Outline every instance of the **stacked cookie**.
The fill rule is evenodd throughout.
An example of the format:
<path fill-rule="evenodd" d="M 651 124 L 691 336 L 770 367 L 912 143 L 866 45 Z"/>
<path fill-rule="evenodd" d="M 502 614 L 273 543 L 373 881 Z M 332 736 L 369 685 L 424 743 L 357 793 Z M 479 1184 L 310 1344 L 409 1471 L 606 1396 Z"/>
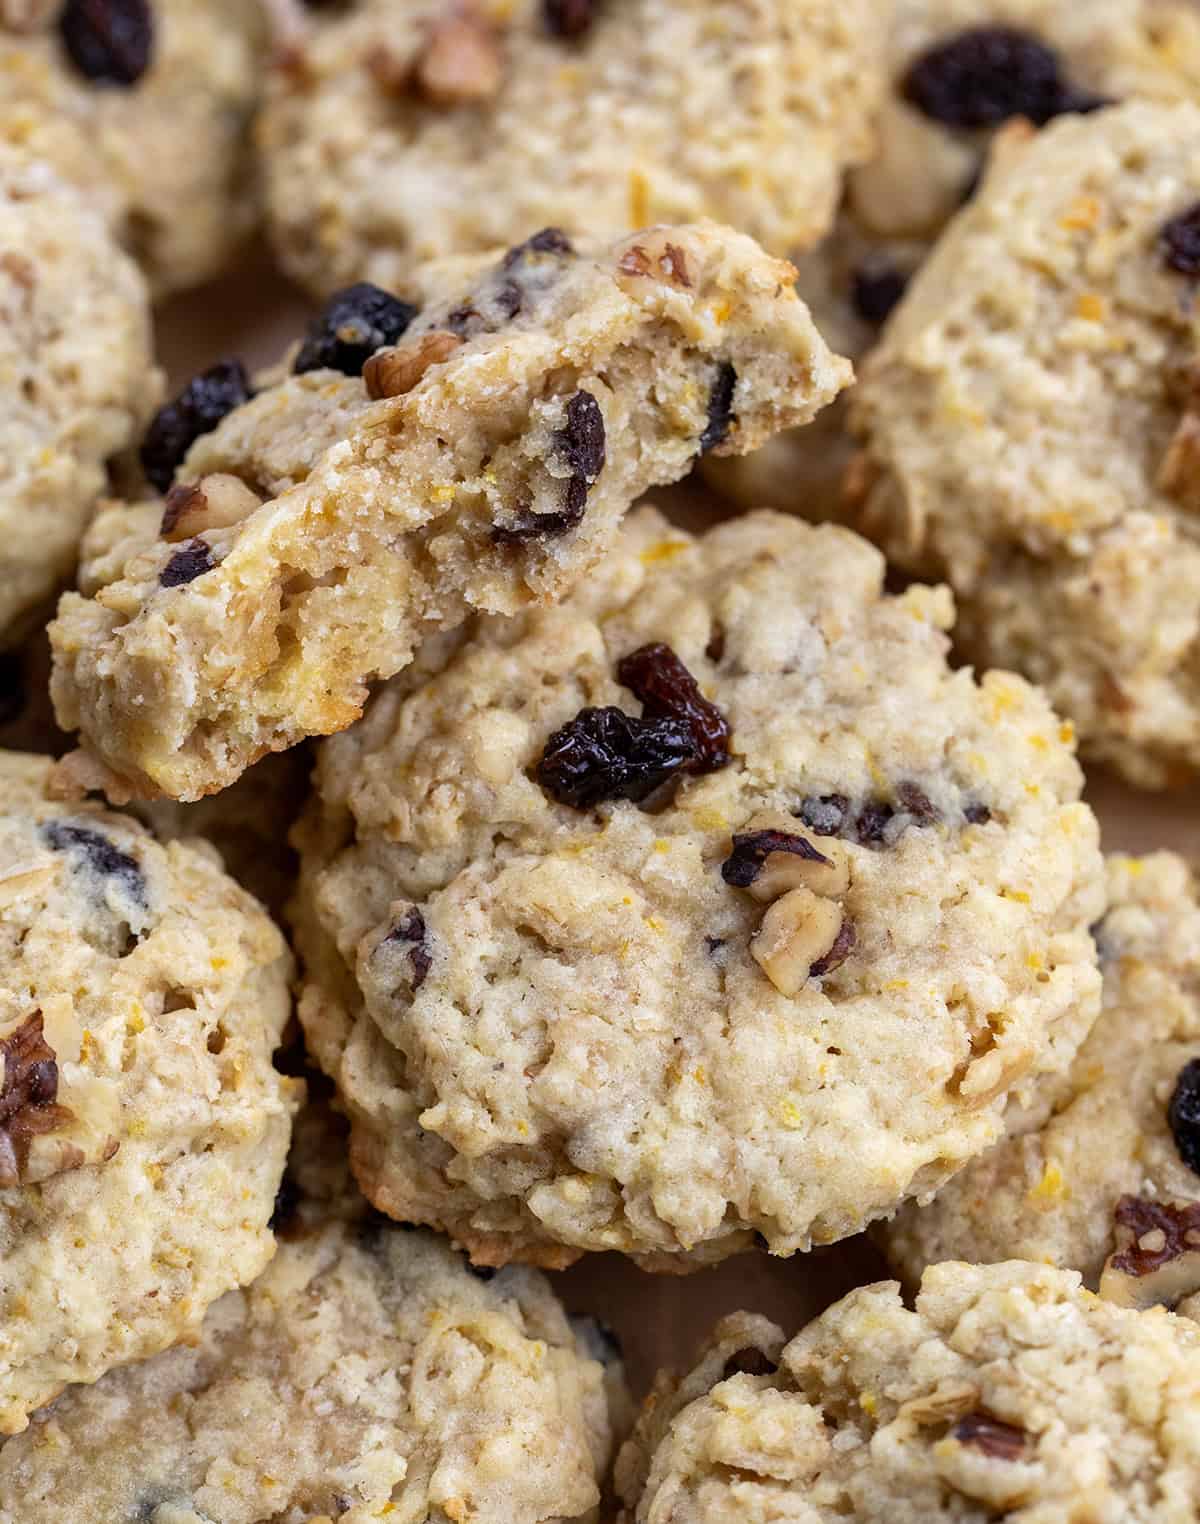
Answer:
<path fill-rule="evenodd" d="M 534 1524 L 617 1516 L 628 1524 L 920 1519 L 1184 1523 L 1200 1509 L 1200 899 L 1181 855 L 1104 855 L 1075 747 L 1143 786 L 1192 785 L 1200 763 L 1200 549 L 1193 472 L 1200 193 L 1200 21 L 1188 0 L 917 0 L 706 5 L 685 0 L 364 0 L 336 5 L 0 0 L 0 566 L 0 1524 L 78 1517 L 149 1524 Z M 860 1285 L 792 1337 L 752 1309 L 721 1319 L 684 1376 L 662 1370 L 634 1422 L 618 1343 L 551 1274 L 610 1250 L 637 1363 L 660 1355 L 645 1288 L 744 1255 L 791 1261 L 794 1278 L 868 1228 L 904 1281 Z M 279 263 L 315 300 L 282 353 L 201 356 L 169 386 L 155 363 L 151 300 L 225 269 L 260 218 Z M 705 1277 L 679 1292 L 699 1318 Z"/>

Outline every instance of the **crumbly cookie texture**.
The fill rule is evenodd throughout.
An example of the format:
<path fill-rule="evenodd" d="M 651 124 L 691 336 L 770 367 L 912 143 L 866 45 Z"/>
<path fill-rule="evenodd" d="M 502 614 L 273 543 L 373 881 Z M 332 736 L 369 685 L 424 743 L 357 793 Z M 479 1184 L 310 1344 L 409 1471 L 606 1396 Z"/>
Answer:
<path fill-rule="evenodd" d="M 884 29 L 872 0 L 758 0 L 748 5 L 715 7 L 703 0 L 628 0 L 620 5 L 494 0 L 459 7 L 444 0 L 364 0 L 317 24 L 274 74 L 259 132 L 274 241 L 288 272 L 318 292 L 364 277 L 386 286 L 403 285 L 418 260 L 512 244 L 542 223 L 613 235 L 657 221 L 678 222 L 709 216 L 741 228 L 778 254 L 810 245 L 831 225 L 844 166 L 863 162 L 874 144 L 869 122 L 882 97 Z"/>
<path fill-rule="evenodd" d="M 1142 858 L 1112 857 L 1108 864 L 1109 911 L 1095 929 L 1104 971 L 1103 1011 L 1067 1075 L 1044 1083 L 1031 1110 L 1013 1109 L 1007 1138 L 957 1175 L 924 1210 L 903 1209 L 886 1231 L 887 1247 L 898 1269 L 915 1281 L 924 1265 L 951 1257 L 986 1262 L 1018 1257 L 1078 1270 L 1100 1292 L 1136 1305 L 1174 1304 L 1200 1291 L 1200 927 L 1196 884 L 1186 864 L 1169 853 Z M 1137 1241 L 1157 1231 L 1153 1252 L 1137 1252 Z"/>
<path fill-rule="evenodd" d="M 894 1282 L 852 1291 L 784 1347 L 781 1332 L 763 1319 L 739 1314 L 719 1325 L 697 1368 L 680 1382 L 662 1375 L 635 1434 L 618 1459 L 617 1483 L 626 1505 L 621 1524 L 819 1524 L 823 1521 L 986 1524 L 1000 1518 L 1017 1524 L 1190 1524 L 1200 1506 L 1200 1330 L 1160 1309 L 1144 1312 L 1114 1307 L 1082 1289 L 1076 1274 L 1015 1261 L 985 1268 L 952 1262 L 927 1269 L 913 1311 L 905 1307 Z"/>
<path fill-rule="evenodd" d="M 866 444 L 859 474 L 861 522 L 903 566 L 948 576 L 964 608 L 963 641 L 980 660 L 1015 666 L 1047 687 L 1054 702 L 1076 722 L 1086 752 L 1118 765 L 1134 782 L 1158 786 L 1200 768 L 1200 543 L 1196 535 L 1196 314 L 1193 266 L 1171 246 L 1171 225 L 1194 215 L 1200 191 L 1200 110 L 1137 104 L 1053 123 L 1036 136 L 1014 129 L 1000 145 L 982 189 L 919 273 L 865 369 L 850 412 Z"/>
<path fill-rule="evenodd" d="M 631 518 L 612 553 L 562 606 L 509 620 L 485 619 L 378 696 L 359 726 L 320 747 L 296 913 L 307 976 L 300 1009 L 313 1055 L 335 1080 L 353 1123 L 353 1166 L 370 1199 L 393 1216 L 443 1226 L 483 1264 L 518 1258 L 563 1265 L 587 1250 L 620 1249 L 656 1269 L 686 1270 L 749 1246 L 756 1232 L 780 1255 L 844 1237 L 909 1196 L 926 1196 L 999 1134 L 1006 1094 L 1067 1065 L 1098 1010 L 1099 976 L 1088 926 L 1102 911 L 1103 880 L 1093 815 L 1079 802 L 1080 772 L 1045 699 L 1016 677 L 949 671 L 945 658 L 952 603 L 944 587 L 882 594 L 883 558 L 857 536 L 768 513 L 746 516 L 694 540 L 646 509 Z M 684 665 L 728 729 L 729 763 L 695 773 L 666 763 L 665 785 L 637 804 L 673 732 L 650 697 L 640 717 L 624 658 L 660 642 Z"/>
<path fill-rule="evenodd" d="M 0 646 L 17 639 L 36 611 L 71 574 L 80 537 L 94 501 L 105 485 L 105 461 L 132 442 L 159 399 L 161 382 L 154 366 L 148 296 L 140 273 L 114 243 L 102 220 L 47 166 L 0 147 Z"/>
<path fill-rule="evenodd" d="M 509 613 L 561 595 L 605 552 L 629 503 L 650 486 L 683 476 L 698 452 L 750 449 L 774 430 L 810 419 L 850 379 L 850 366 L 830 353 L 792 287 L 793 270 L 738 233 L 703 223 L 645 231 L 596 254 L 579 253 L 557 230 L 545 230 L 498 259 L 447 261 L 416 282 L 422 307 L 401 338 L 346 374 L 323 368 L 286 377 L 232 412 L 195 443 L 179 471 L 179 488 L 198 482 L 202 510 L 189 518 L 191 539 L 163 538 L 90 599 L 65 596 L 53 632 L 55 709 L 133 793 L 193 799 L 227 785 L 256 757 L 344 727 L 360 714 L 369 681 L 403 668 L 420 639 L 459 623 L 474 609 Z"/>
<path fill-rule="evenodd" d="M 210 1303 L 260 1272 L 274 1251 L 268 1220 L 284 1164 L 292 1115 L 303 1087 L 275 1072 L 271 1060 L 288 1016 L 290 960 L 282 937 L 259 906 L 221 871 L 212 851 L 200 842 L 158 844 L 140 824 L 88 804 L 71 807 L 44 801 L 49 759 L 9 753 L 0 755 L 0 1215 L 0 1434 L 22 1430 L 27 1414 L 72 1382 L 92 1382 L 108 1370 L 194 1335 Z"/>
<path fill-rule="evenodd" d="M 157 295 L 202 281 L 217 272 L 252 227 L 258 210 L 247 139 L 263 66 L 263 30 L 258 6 L 241 0 L 150 0 L 148 29 L 133 16 L 142 6 L 69 3 L 39 6 L 35 25 L 22 25 L 20 12 L 31 7 L 18 1 L 0 9 L 0 141 L 17 144 L 52 164 L 100 208 L 123 244 L 143 264 Z"/>
<path fill-rule="evenodd" d="M 318 1117 L 304 1116 L 280 1200 L 278 1253 L 247 1290 L 232 1292 L 210 1309 L 198 1339 L 65 1394 L 0 1451 L 0 1521 L 7 1524 L 60 1524 L 65 1497 L 81 1518 L 159 1524 L 305 1524 L 309 1521 L 478 1520 L 482 1524 L 541 1524 L 593 1518 L 612 1443 L 605 1384 L 620 1376 L 588 1355 L 585 1328 L 576 1333 L 542 1276 L 516 1268 L 483 1282 L 442 1240 L 388 1224 L 351 1197 L 328 1160 L 345 1146 Z"/>

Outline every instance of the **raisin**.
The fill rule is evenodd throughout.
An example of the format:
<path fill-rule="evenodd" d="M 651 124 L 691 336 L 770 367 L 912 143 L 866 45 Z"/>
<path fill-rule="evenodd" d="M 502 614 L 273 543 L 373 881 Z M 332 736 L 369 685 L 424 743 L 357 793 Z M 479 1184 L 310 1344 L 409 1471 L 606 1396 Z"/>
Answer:
<path fill-rule="evenodd" d="M 593 395 L 582 390 L 573 395 L 567 404 L 564 427 L 554 434 L 554 444 L 572 472 L 566 483 L 562 511 L 549 513 L 535 513 L 527 509 L 519 511 L 508 525 L 493 526 L 491 537 L 496 543 L 521 543 L 530 539 L 562 534 L 578 525 L 584 515 L 589 488 L 599 476 L 606 459 L 606 435 L 603 415 Z"/>
<path fill-rule="evenodd" d="M 71 1112 L 57 1104 L 59 1074 L 55 1051 L 44 1040 L 42 1012 L 38 1011 L 30 1015 L 7 1037 L 0 1041 L 0 1058 L 3 1064 L 3 1084 L 0 1090 L 0 1185 L 7 1187 L 18 1184 L 26 1165 L 31 1138 L 53 1130 L 71 1118 Z"/>
<path fill-rule="evenodd" d="M 214 564 L 208 543 L 199 537 L 185 544 L 173 554 L 160 571 L 159 583 L 162 588 L 172 588 L 190 583 L 211 569 Z"/>
<path fill-rule="evenodd" d="M 796 813 L 801 820 L 819 835 L 836 836 L 844 829 L 849 812 L 849 799 L 840 793 L 821 796 L 809 796 L 802 800 Z"/>
<path fill-rule="evenodd" d="M 906 781 L 899 784 L 896 791 L 898 801 L 902 808 L 911 815 L 920 824 L 931 824 L 940 819 L 939 812 L 922 789 L 914 783 Z"/>
<path fill-rule="evenodd" d="M 1058 55 L 1031 33 L 1015 28 L 997 26 L 968 29 L 929 50 L 915 60 L 903 80 L 903 96 L 926 116 L 950 126 L 972 128 L 995 126 L 1014 116 L 1023 116 L 1040 126 L 1065 110 L 1077 109 L 1070 103 L 1075 99 L 1062 77 Z"/>
<path fill-rule="evenodd" d="M 1116 1225 L 1128 1230 L 1129 1242 L 1110 1262 L 1116 1270 L 1139 1278 L 1148 1275 L 1183 1254 L 1196 1252 L 1200 1247 L 1200 1201 L 1180 1206 L 1125 1194 L 1118 1202 L 1114 1214 Z M 1143 1242 L 1148 1239 L 1158 1247 L 1145 1247 Z"/>
<path fill-rule="evenodd" d="M 551 735 L 534 772 L 539 785 L 558 802 L 583 810 L 607 800 L 624 799 L 640 801 L 697 758 L 696 747 L 689 725 L 674 718 L 635 718 L 614 707 L 582 709 L 574 719 Z"/>
<path fill-rule="evenodd" d="M 992 813 L 989 807 L 981 803 L 972 801 L 967 803 L 964 807 L 963 812 L 965 820 L 971 824 L 987 824 L 992 818 Z"/>
<path fill-rule="evenodd" d="M 176 471 L 195 440 L 215 429 L 225 416 L 249 400 L 252 395 L 245 370 L 239 360 L 221 362 L 192 378 L 174 400 L 161 408 L 150 423 L 140 453 L 141 464 L 148 480 L 162 493 L 170 488 Z"/>
<path fill-rule="evenodd" d="M 699 441 L 699 453 L 705 454 L 723 443 L 727 437 L 734 421 L 733 402 L 738 373 L 730 362 L 722 362 L 719 366 L 710 391 L 706 424 Z"/>
<path fill-rule="evenodd" d="M 154 16 L 148 0 L 66 0 L 58 24 L 65 51 L 78 72 L 92 83 L 127 87 L 136 84 L 149 68 L 154 50 Z"/>
<path fill-rule="evenodd" d="M 332 369 L 348 376 L 359 376 L 366 361 L 379 349 L 394 344 L 400 339 L 417 315 L 417 308 L 369 282 L 361 282 L 336 292 L 309 326 L 293 365 L 293 373 L 300 374 L 322 369 Z"/>
<path fill-rule="evenodd" d="M 861 809 L 855 822 L 855 833 L 859 842 L 864 845 L 878 845 L 883 841 L 886 827 L 895 815 L 891 806 L 881 801 L 870 801 Z"/>
<path fill-rule="evenodd" d="M 566 234 L 558 227 L 547 227 L 536 233 L 522 243 L 508 250 L 503 259 L 502 264 L 503 269 L 510 269 L 522 262 L 532 253 L 566 256 L 574 252 L 572 244 Z"/>
<path fill-rule="evenodd" d="M 718 770 L 729 763 L 730 726 L 721 711 L 702 695 L 693 676 L 671 647 L 663 643 L 650 643 L 623 657 L 617 667 L 617 680 L 630 689 L 642 703 L 644 719 L 677 718 L 688 726 L 697 752 L 696 760 L 688 766 L 690 772 L 709 772 Z"/>
<path fill-rule="evenodd" d="M 767 1376 L 775 1374 L 779 1366 L 760 1350 L 754 1347 L 748 1347 L 731 1354 L 725 1363 L 722 1372 L 722 1379 L 728 1379 L 737 1374 L 745 1374 L 753 1376 Z"/>
<path fill-rule="evenodd" d="M 389 932 L 385 940 L 388 943 L 408 944 L 410 961 L 412 969 L 412 987 L 414 992 L 420 988 L 432 967 L 432 959 L 425 920 L 419 909 L 413 907 L 405 912 Z"/>
<path fill-rule="evenodd" d="M 724 881 L 734 887 L 747 888 L 754 884 L 769 856 L 774 853 L 788 853 L 819 864 L 828 864 L 829 860 L 812 845 L 806 838 L 777 830 L 764 830 L 755 832 L 733 835 L 733 850 L 721 866 L 721 874 Z"/>
<path fill-rule="evenodd" d="M 1178 273 L 1192 276 L 1200 274 L 1200 201 L 1165 223 L 1160 233 L 1159 241 L 1163 259 L 1169 268 Z"/>
<path fill-rule="evenodd" d="M 1200 1058 L 1194 1058 L 1184 1065 L 1179 1074 L 1168 1109 L 1168 1121 L 1180 1159 L 1195 1173 L 1200 1175 Z"/>
<path fill-rule="evenodd" d="M 11 723 L 21 714 L 26 702 L 26 696 L 23 664 L 18 652 L 0 652 L 0 725 Z"/>
<path fill-rule="evenodd" d="M 136 859 L 116 846 L 106 836 L 93 829 L 51 820 L 42 826 L 41 832 L 43 839 L 52 850 L 70 854 L 80 860 L 80 865 L 100 876 L 118 880 L 132 898 L 141 903 L 145 901 L 145 884 L 141 869 Z"/>
<path fill-rule="evenodd" d="M 856 926 L 849 916 L 844 916 L 839 930 L 832 945 L 827 952 L 811 964 L 809 970 L 810 977 L 820 977 L 833 971 L 842 965 L 853 950 L 857 941 Z"/>
<path fill-rule="evenodd" d="M 981 1409 L 967 1414 L 954 1427 L 952 1436 L 962 1444 L 971 1446 L 989 1457 L 1011 1461 L 1021 1458 L 1025 1452 L 1028 1436 L 1023 1428 L 1006 1422 Z"/>
<path fill-rule="evenodd" d="M 596 0 L 543 0 L 543 15 L 546 28 L 554 35 L 567 38 L 579 38 L 590 29 L 595 16 Z"/>
<path fill-rule="evenodd" d="M 855 311 L 864 322 L 881 326 L 903 295 L 909 278 L 891 265 L 862 265 L 851 274 L 851 300 Z"/>

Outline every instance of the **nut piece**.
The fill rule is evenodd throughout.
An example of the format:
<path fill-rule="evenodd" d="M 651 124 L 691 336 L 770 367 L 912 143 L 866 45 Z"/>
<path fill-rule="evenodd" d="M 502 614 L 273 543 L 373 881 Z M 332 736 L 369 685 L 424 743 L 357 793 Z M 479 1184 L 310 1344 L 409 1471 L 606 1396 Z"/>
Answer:
<path fill-rule="evenodd" d="M 368 394 L 372 399 L 401 396 L 412 390 L 431 366 L 445 360 L 463 341 L 461 337 L 445 330 L 433 330 L 396 346 L 380 350 L 365 363 L 362 373 Z"/>
<path fill-rule="evenodd" d="M 733 839 L 733 851 L 721 868 L 726 882 L 746 889 L 756 900 L 766 903 L 797 887 L 805 887 L 822 896 L 839 900 L 848 892 L 850 885 L 849 857 L 840 843 L 832 839 L 820 838 L 819 845 L 797 829 L 797 821 L 787 814 L 763 813 L 753 817 Z"/>
<path fill-rule="evenodd" d="M 436 22 L 431 28 L 425 48 L 416 65 L 416 82 L 426 98 L 435 105 L 451 106 L 482 101 L 495 96 L 504 80 L 503 56 L 498 39 L 482 18 L 468 11 Z"/>
<path fill-rule="evenodd" d="M 1145 1310 L 1158 1305 L 1174 1309 L 1180 1301 L 1200 1290 L 1200 1201 L 1173 1203 L 1125 1195 L 1115 1208 L 1115 1251 L 1106 1261 L 1099 1284 L 1100 1297 L 1119 1305 Z"/>
<path fill-rule="evenodd" d="M 839 905 L 814 893 L 805 886 L 790 890 L 769 907 L 750 943 L 750 952 L 777 990 L 788 997 L 796 994 L 808 979 L 813 965 L 821 961 L 833 948 L 842 929 L 843 913 Z"/>
<path fill-rule="evenodd" d="M 691 289 L 695 283 L 695 271 L 688 250 L 678 243 L 672 242 L 663 230 L 653 229 L 639 234 L 637 238 L 619 259 L 618 268 L 621 275 L 640 279 L 651 278 L 682 289 Z"/>
<path fill-rule="evenodd" d="M 170 543 L 186 541 L 207 530 L 225 528 L 241 522 L 262 505 L 262 500 L 238 477 L 225 473 L 212 473 L 193 483 L 178 483 L 167 492 L 159 537 Z"/>

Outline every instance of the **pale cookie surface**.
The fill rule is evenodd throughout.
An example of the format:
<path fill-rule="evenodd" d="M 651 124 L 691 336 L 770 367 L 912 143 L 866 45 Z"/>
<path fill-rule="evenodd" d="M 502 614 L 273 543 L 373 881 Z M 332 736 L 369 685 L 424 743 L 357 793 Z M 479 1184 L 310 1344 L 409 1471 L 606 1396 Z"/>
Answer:
<path fill-rule="evenodd" d="M 1145 785 L 1161 784 L 1200 768 L 1200 428 L 1197 423 L 1196 277 L 1200 263 L 1185 247 L 1200 194 L 1200 110 L 1137 104 L 1055 122 L 1033 137 L 1014 130 L 999 145 L 983 187 L 915 279 L 866 366 L 850 412 L 863 439 L 861 522 L 905 567 L 945 574 L 962 597 L 965 645 L 981 660 L 1013 666 L 1046 685 L 1054 702 L 1076 722 L 1084 749 Z"/>
<path fill-rule="evenodd" d="M 154 365 L 148 296 L 141 275 L 114 243 L 102 220 L 48 167 L 0 147 L 0 646 L 21 633 L 21 626 L 73 571 L 78 542 L 95 499 L 104 488 L 106 459 L 131 444 L 160 397 L 160 381 Z"/>
<path fill-rule="evenodd" d="M 749 1246 L 756 1232 L 782 1255 L 851 1234 L 910 1195 L 925 1195 L 999 1134 L 1005 1095 L 1045 1068 L 1064 1069 L 1095 1015 L 1100 985 L 1088 925 L 1100 912 L 1103 881 L 1093 816 L 1078 800 L 1081 774 L 1044 699 L 1015 677 L 948 671 L 944 630 L 953 615 L 945 588 L 884 597 L 880 554 L 848 532 L 757 513 L 693 540 L 647 509 L 633 516 L 613 552 L 561 608 L 473 624 L 458 647 L 379 695 L 358 727 L 321 747 L 297 914 L 308 977 L 300 1008 L 314 1057 L 334 1078 L 354 1120 L 353 1166 L 369 1196 L 392 1216 L 440 1224 L 482 1261 L 568 1262 L 585 1250 L 620 1249 L 659 1269 L 688 1269 Z M 669 645 L 729 726 L 729 764 L 707 772 L 678 767 L 643 805 L 638 785 L 671 735 L 650 703 L 642 715 L 621 661 L 652 642 Z M 787 838 L 764 858 L 771 830 Z"/>
<path fill-rule="evenodd" d="M 258 94 L 263 38 L 258 6 L 241 0 L 150 0 L 150 4 L 90 4 L 83 0 L 41 6 L 39 24 L 23 27 L 11 2 L 0 6 L 0 137 L 49 162 L 98 205 L 123 245 L 143 264 L 157 294 L 198 283 L 216 273 L 253 225 L 256 211 L 248 142 L 250 116 Z"/>
<path fill-rule="evenodd" d="M 738 1314 L 719 1325 L 697 1368 L 680 1382 L 663 1374 L 635 1434 L 618 1459 L 617 1483 L 626 1505 L 622 1524 L 925 1524 L 939 1519 L 978 1524 L 1191 1524 L 1200 1509 L 1200 1330 L 1160 1309 L 1145 1312 L 1113 1307 L 1080 1288 L 1078 1275 L 1016 1261 L 984 1268 L 951 1262 L 927 1270 L 913 1311 L 905 1307 L 894 1282 L 854 1290 L 788 1343 L 767 1320 Z"/>
<path fill-rule="evenodd" d="M 135 792 L 191 799 L 226 786 L 263 753 L 342 728 L 359 715 L 370 679 L 402 669 L 420 639 L 461 622 L 474 609 L 508 613 L 562 595 L 604 552 L 629 504 L 648 487 L 682 477 L 699 452 L 750 449 L 774 430 L 810 419 L 849 380 L 850 366 L 830 353 L 792 287 L 793 271 L 740 234 L 704 223 L 649 230 L 594 255 L 576 250 L 560 233 L 547 229 L 498 259 L 444 261 L 417 281 L 420 312 L 393 301 L 388 320 L 408 326 L 373 357 L 347 356 L 329 319 L 354 297 L 339 297 L 293 363 L 334 362 L 270 385 L 197 440 L 179 469 L 180 488 L 199 479 L 199 499 L 187 497 L 167 534 L 89 599 L 67 594 L 53 629 L 58 717 Z"/>
<path fill-rule="evenodd" d="M 276 1257 L 248 1290 L 232 1292 L 211 1308 L 197 1340 L 64 1395 L 0 1451 L 0 1522 L 10 1524 L 60 1524 L 65 1498 L 78 1518 L 105 1524 L 312 1524 L 323 1519 L 358 1524 L 379 1520 L 537 1524 L 593 1518 L 612 1443 L 606 1388 L 615 1376 L 591 1357 L 542 1276 L 518 1268 L 483 1282 L 443 1241 L 387 1224 L 350 1197 L 330 1161 L 345 1142 L 306 1114 L 281 1196 Z"/>
<path fill-rule="evenodd" d="M 1078 1270 L 1100 1293 L 1145 1306 L 1158 1301 L 1171 1305 L 1200 1290 L 1200 910 L 1195 883 L 1185 863 L 1169 853 L 1142 858 L 1112 857 L 1108 864 L 1109 910 L 1095 930 L 1104 974 L 1103 1011 L 1067 1076 L 1045 1082 L 1028 1111 L 1014 1108 L 1007 1138 L 955 1177 L 926 1209 L 905 1208 L 886 1231 L 887 1248 L 901 1271 L 915 1281 L 924 1265 L 948 1258 L 985 1262 L 1020 1257 Z M 1141 1253 L 1135 1243 L 1157 1233 Z"/>
<path fill-rule="evenodd" d="M 717 7 L 704 0 L 624 0 L 617 6 L 586 0 L 485 0 L 466 8 L 438 0 L 364 0 L 315 25 L 288 67 L 276 71 L 260 129 L 273 237 L 286 269 L 303 283 L 322 292 L 356 278 L 401 285 L 419 260 L 513 244 L 543 223 L 613 235 L 654 222 L 713 217 L 741 228 L 777 254 L 812 244 L 831 224 L 844 165 L 863 162 L 874 142 L 868 123 L 881 95 L 883 35 L 872 0 L 763 0 Z"/>
<path fill-rule="evenodd" d="M 281 935 L 256 903 L 220 870 L 210 849 L 197 842 L 160 845 L 135 821 L 86 805 L 71 807 L 42 801 L 47 759 L 8 753 L 0 756 L 0 1178 L 0 1433 L 21 1430 L 27 1414 L 70 1382 L 93 1381 L 111 1367 L 151 1354 L 195 1333 L 210 1302 L 259 1273 L 274 1249 L 267 1223 L 286 1154 L 291 1118 L 302 1086 L 276 1073 L 271 1061 L 289 1012 L 289 958 Z"/>

